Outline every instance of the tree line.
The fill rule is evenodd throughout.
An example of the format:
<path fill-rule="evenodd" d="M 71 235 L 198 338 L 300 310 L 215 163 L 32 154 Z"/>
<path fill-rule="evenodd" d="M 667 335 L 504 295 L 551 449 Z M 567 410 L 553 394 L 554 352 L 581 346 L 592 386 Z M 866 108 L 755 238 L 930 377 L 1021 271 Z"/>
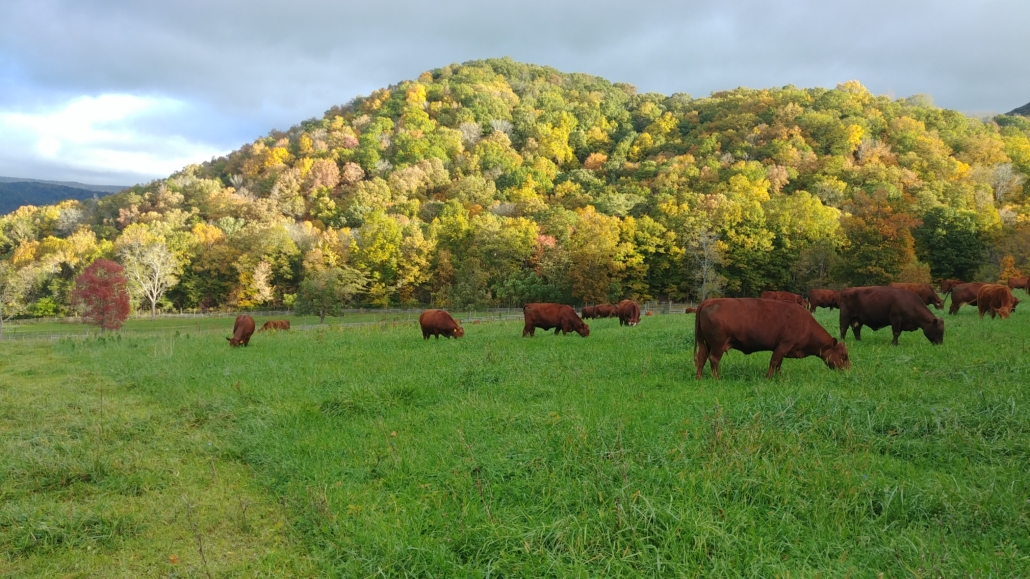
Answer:
<path fill-rule="evenodd" d="M 599 303 L 626 298 L 688 300 L 714 295 L 755 296 L 766 289 L 791 290 L 953 278 L 994 281 L 1026 269 L 1030 253 L 1030 119 L 1004 115 L 982 120 L 937 107 L 925 96 L 896 99 L 872 94 L 856 81 L 827 88 L 736 89 L 701 98 L 638 92 L 630 85 L 500 58 L 446 66 L 331 109 L 322 116 L 256 140 L 234 152 L 112 196 L 40 207 L 26 206 L 0 218 L 0 304 L 3 316 L 72 313 L 74 280 L 101 257 L 122 264 L 134 308 L 154 312 L 162 309 L 299 307 L 318 314 L 333 313 L 327 304 L 356 303 L 372 306 L 423 304 L 460 308 L 530 302 Z"/>

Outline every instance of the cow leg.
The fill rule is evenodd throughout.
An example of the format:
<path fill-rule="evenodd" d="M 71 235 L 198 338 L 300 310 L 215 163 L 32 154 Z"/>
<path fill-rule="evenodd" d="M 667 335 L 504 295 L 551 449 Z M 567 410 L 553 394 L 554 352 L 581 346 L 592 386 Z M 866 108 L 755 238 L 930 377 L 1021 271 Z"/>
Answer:
<path fill-rule="evenodd" d="M 696 379 L 698 380 L 702 379 L 703 369 L 708 360 L 709 352 L 706 343 L 702 340 L 696 340 L 696 351 L 694 357 L 696 372 Z"/>
<path fill-rule="evenodd" d="M 709 359 L 713 374 L 714 378 L 718 380 L 721 379 L 719 372 L 719 366 L 721 358 L 723 352 L 716 350 L 712 350 L 709 355 Z"/>
<path fill-rule="evenodd" d="M 526 337 L 528 333 L 529 337 L 533 337 L 533 332 L 534 328 L 532 326 L 526 325 L 523 330 L 522 337 Z"/>
<path fill-rule="evenodd" d="M 789 345 L 785 347 L 781 345 L 776 349 L 773 352 L 770 362 L 769 368 L 766 375 L 766 378 L 770 378 L 780 370 L 783 359 L 790 350 L 790 346 Z"/>
<path fill-rule="evenodd" d="M 902 329 L 899 321 L 894 323 L 892 323 L 892 327 L 893 339 L 891 343 L 892 345 L 896 346 L 900 345 L 899 344 L 898 340 L 902 332 Z"/>

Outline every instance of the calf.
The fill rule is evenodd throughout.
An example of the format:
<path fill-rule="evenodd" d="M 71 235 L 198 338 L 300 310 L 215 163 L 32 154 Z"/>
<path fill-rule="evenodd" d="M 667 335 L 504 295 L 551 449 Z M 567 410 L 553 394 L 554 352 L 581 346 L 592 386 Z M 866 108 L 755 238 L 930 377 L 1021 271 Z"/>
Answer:
<path fill-rule="evenodd" d="M 920 328 L 932 344 L 943 344 L 944 328 L 944 321 L 934 316 L 918 295 L 906 289 L 876 286 L 851 288 L 842 291 L 840 301 L 840 331 L 841 339 L 845 339 L 848 327 L 852 329 L 856 340 L 861 340 L 860 331 L 863 325 L 868 326 L 875 331 L 890 325 L 893 333 L 892 345 L 898 345 L 898 339 L 902 331 L 913 331 Z"/>
<path fill-rule="evenodd" d="M 452 337 L 456 339 L 464 336 L 464 330 L 452 316 L 446 311 L 437 309 L 430 309 L 421 313 L 419 320 L 423 338 L 428 339 L 431 335 L 438 339 L 441 335 L 447 338 Z"/>
<path fill-rule="evenodd" d="M 850 369 L 850 363 L 846 345 L 831 336 L 806 309 L 798 305 L 775 300 L 747 298 L 717 298 L 704 301 L 698 308 L 695 323 L 694 355 L 697 379 L 701 379 L 706 361 L 710 362 L 714 378 L 719 379 L 719 365 L 722 355 L 732 348 L 747 354 L 760 351 L 773 351 L 766 377 L 770 377 L 779 370 L 784 357 L 799 358 L 819 355 L 830 369 Z"/>
<path fill-rule="evenodd" d="M 889 287 L 902 289 L 906 289 L 915 293 L 921 298 L 926 305 L 932 305 L 939 310 L 943 308 L 943 300 L 940 298 L 929 284 L 907 283 L 891 283 Z"/>
<path fill-rule="evenodd" d="M 534 337 L 536 327 L 545 330 L 555 329 L 555 336 L 560 332 L 565 335 L 571 332 L 579 333 L 583 337 L 589 336 L 589 326 L 582 321 L 573 308 L 567 305 L 552 303 L 532 303 L 524 305 L 524 326 L 523 337 L 527 336 Z"/>
<path fill-rule="evenodd" d="M 231 347 L 236 347 L 242 344 L 245 347 L 249 345 L 249 341 L 255 330 L 255 322 L 252 316 L 246 315 L 241 315 L 236 318 L 233 329 L 233 336 L 225 338 L 229 341 Z"/>
<path fill-rule="evenodd" d="M 809 310 L 814 313 L 817 307 L 822 307 L 832 309 L 839 308 L 840 291 L 824 289 L 814 289 L 809 292 L 808 298 L 809 304 Z"/>
<path fill-rule="evenodd" d="M 977 306 L 980 319 L 983 319 L 985 313 L 989 313 L 993 320 L 996 314 L 1006 320 L 1019 302 L 1013 295 L 1009 287 L 998 284 L 985 284 L 977 291 Z"/>
<path fill-rule="evenodd" d="M 271 321 L 266 321 L 258 331 L 258 332 L 262 332 L 268 330 L 290 330 L 290 321 L 286 320 L 273 320 Z"/>

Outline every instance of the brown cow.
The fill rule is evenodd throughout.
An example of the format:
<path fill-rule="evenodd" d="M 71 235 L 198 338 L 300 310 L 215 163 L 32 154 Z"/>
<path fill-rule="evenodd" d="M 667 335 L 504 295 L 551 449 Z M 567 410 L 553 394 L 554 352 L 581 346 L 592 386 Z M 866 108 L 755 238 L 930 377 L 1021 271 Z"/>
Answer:
<path fill-rule="evenodd" d="M 693 307 L 689 307 L 685 308 L 685 314 L 697 313 L 697 308 Z"/>
<path fill-rule="evenodd" d="M 808 308 L 810 303 L 802 296 L 791 292 L 781 291 L 766 291 L 761 294 L 761 299 L 765 299 L 795 303 L 803 307 Z"/>
<path fill-rule="evenodd" d="M 640 309 L 638 304 L 634 301 L 626 299 L 620 302 L 617 307 L 617 312 L 620 325 L 634 326 L 638 324 L 640 320 Z"/>
<path fill-rule="evenodd" d="M 719 380 L 719 365 L 722 355 L 732 348 L 747 354 L 759 351 L 773 351 L 766 377 L 770 377 L 779 370 L 784 357 L 799 358 L 815 355 L 821 357 L 830 369 L 850 369 L 850 363 L 846 345 L 832 337 L 804 307 L 776 300 L 745 298 L 716 298 L 703 301 L 698 308 L 695 324 L 695 337 L 694 354 L 697 379 L 701 379 L 706 360 L 710 362 L 714 377 Z"/>
<path fill-rule="evenodd" d="M 255 322 L 252 316 L 246 315 L 239 315 L 235 320 L 233 331 L 233 336 L 225 338 L 229 341 L 231 347 L 236 347 L 240 345 L 249 346 L 249 341 L 255 330 Z"/>
<path fill-rule="evenodd" d="M 602 304 L 597 306 L 597 318 L 607 318 L 618 317 L 618 308 L 616 305 L 608 304 Z"/>
<path fill-rule="evenodd" d="M 951 293 L 952 289 L 956 286 L 966 283 L 965 281 L 954 279 L 946 279 L 941 282 L 941 293 L 947 295 Z"/>
<path fill-rule="evenodd" d="M 839 308 L 840 291 L 824 289 L 814 289 L 809 292 L 808 298 L 809 304 L 809 310 L 814 313 L 817 307 L 822 307 L 832 309 Z"/>
<path fill-rule="evenodd" d="M 647 317 L 653 316 L 654 314 L 654 312 L 649 310 L 647 311 L 646 311 L 644 315 Z"/>
<path fill-rule="evenodd" d="M 949 308 L 949 314 L 953 315 L 957 313 L 962 305 L 966 304 L 976 306 L 977 304 L 977 294 L 980 288 L 986 284 L 981 282 L 959 284 L 951 287 L 951 304 Z"/>
<path fill-rule="evenodd" d="M 263 325 L 257 332 L 262 332 L 268 330 L 290 330 L 290 321 L 286 320 L 273 320 L 271 321 L 266 321 Z"/>
<path fill-rule="evenodd" d="M 889 287 L 909 290 L 919 295 L 925 305 L 932 305 L 939 310 L 943 308 L 943 300 L 937 294 L 929 284 L 907 283 L 891 283 Z"/>
<path fill-rule="evenodd" d="M 581 311 L 581 319 L 591 319 L 599 317 L 598 315 L 597 306 L 584 306 Z"/>
<path fill-rule="evenodd" d="M 1030 282 L 1030 278 L 1026 277 L 1019 277 L 1015 278 L 1009 278 L 1007 282 L 1008 288 L 1012 289 L 1016 289 L 1021 288 L 1030 293 L 1030 288 L 1028 288 L 1028 282 Z"/>
<path fill-rule="evenodd" d="M 903 331 L 913 331 L 920 328 L 932 344 L 943 344 L 944 328 L 944 320 L 934 316 L 920 297 L 910 290 L 890 287 L 875 286 L 850 288 L 842 291 L 840 301 L 840 325 L 841 339 L 845 339 L 848 327 L 852 329 L 856 340 L 861 340 L 860 331 L 863 325 L 868 326 L 875 331 L 890 325 L 893 333 L 892 345 L 898 345 L 898 338 Z"/>
<path fill-rule="evenodd" d="M 977 297 L 977 306 L 980 319 L 983 319 L 985 313 L 989 313 L 993 320 L 997 314 L 1003 319 L 1007 319 L 1014 309 L 1019 300 L 1014 297 L 1009 287 L 998 284 L 985 284 L 978 290 Z"/>
<path fill-rule="evenodd" d="M 555 336 L 560 332 L 564 335 L 573 332 L 577 332 L 583 337 L 589 336 L 589 326 L 582 321 L 573 308 L 567 305 L 552 303 L 531 303 L 525 305 L 523 309 L 525 322 L 523 336 L 534 337 L 536 327 L 545 330 L 555 329 Z"/>
<path fill-rule="evenodd" d="M 419 321 L 424 339 L 428 339 L 431 335 L 438 339 L 441 335 L 447 338 L 459 338 L 464 336 L 464 330 L 460 325 L 447 311 L 436 309 L 430 309 L 421 313 Z"/>

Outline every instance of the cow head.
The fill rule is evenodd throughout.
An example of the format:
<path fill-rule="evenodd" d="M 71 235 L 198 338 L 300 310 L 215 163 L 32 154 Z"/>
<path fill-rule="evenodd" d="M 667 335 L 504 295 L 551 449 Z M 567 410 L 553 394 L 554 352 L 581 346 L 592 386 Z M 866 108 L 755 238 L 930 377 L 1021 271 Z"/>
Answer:
<path fill-rule="evenodd" d="M 241 340 L 234 336 L 232 337 L 228 337 L 226 338 L 229 343 L 231 347 L 236 347 L 240 345 L 241 341 Z"/>
<path fill-rule="evenodd" d="M 464 336 L 465 332 L 463 328 L 459 324 L 453 331 L 453 335 L 455 338 L 459 338 Z"/>
<path fill-rule="evenodd" d="M 932 344 L 939 345 L 943 343 L 944 335 L 944 320 L 940 318 L 935 317 L 933 322 L 927 326 L 923 328 L 924 335 Z"/>
<path fill-rule="evenodd" d="M 933 304 L 935 308 L 939 310 L 943 308 L 944 303 L 942 299 L 938 296 L 935 294 L 933 297 Z"/>
<path fill-rule="evenodd" d="M 575 330 L 578 333 L 583 337 L 588 337 L 590 332 L 589 325 L 583 322 L 580 327 Z"/>
<path fill-rule="evenodd" d="M 830 369 L 840 369 L 849 370 L 851 366 L 849 357 L 845 343 L 833 338 L 832 341 L 821 349 L 819 354 Z"/>

